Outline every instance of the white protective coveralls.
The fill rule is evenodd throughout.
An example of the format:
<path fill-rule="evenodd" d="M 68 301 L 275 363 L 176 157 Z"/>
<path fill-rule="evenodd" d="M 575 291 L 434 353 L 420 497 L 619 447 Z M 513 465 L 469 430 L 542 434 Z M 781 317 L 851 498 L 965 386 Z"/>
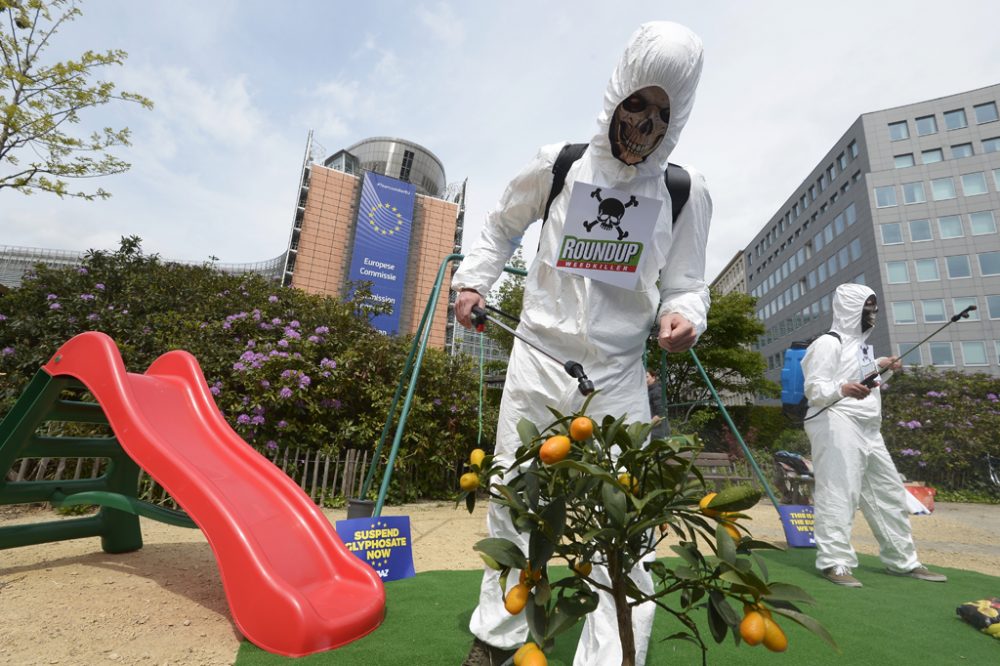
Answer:
<path fill-rule="evenodd" d="M 704 277 L 706 248 L 712 205 L 702 174 L 688 168 L 692 180 L 689 200 L 673 226 L 669 193 L 664 182 L 664 169 L 690 113 L 702 66 L 702 41 L 685 27 L 667 21 L 643 24 L 633 35 L 607 87 L 597 130 L 582 158 L 574 163 L 541 231 L 539 248 L 526 277 L 519 333 L 560 359 L 579 361 L 599 392 L 589 406 L 589 414 L 599 422 L 607 414 L 648 422 L 650 417 L 642 355 L 651 328 L 662 314 L 677 312 L 689 320 L 699 335 L 705 330 L 710 295 Z M 575 180 L 662 200 L 652 240 L 652 256 L 640 272 L 637 290 L 624 289 L 555 268 L 565 214 Z M 487 295 L 529 225 L 541 218 L 553 181 L 552 166 L 564 143 L 542 147 L 534 159 L 511 181 L 495 209 L 488 213 L 483 233 L 461 264 L 451 284 L 454 290 L 470 288 Z M 579 409 L 584 398 L 578 391 L 578 382 L 549 358 L 515 338 L 500 409 L 495 455 L 504 466 L 512 463 L 520 443 L 515 424 L 523 417 L 542 427 L 553 421 L 547 405 L 569 414 Z M 660 86 L 670 98 L 670 117 L 666 133 L 656 151 L 632 167 L 613 157 L 608 128 L 618 105 L 635 91 L 648 86 Z M 526 640 L 527 629 L 523 614 L 512 616 L 504 609 L 496 572 L 487 568 L 482 582 L 480 602 L 471 619 L 470 630 L 482 640 L 498 648 L 515 648 Z M 603 594 L 600 606 L 586 621 L 574 664 L 593 666 L 620 663 L 621 651 L 613 605 Z M 509 538 L 527 553 L 528 538 L 515 530 L 506 510 L 490 504 L 486 523 L 491 536 Z M 643 664 L 655 608 L 650 603 L 633 610 L 638 664 Z M 644 589 L 651 590 L 651 576 L 639 566 L 632 574 Z"/>
<path fill-rule="evenodd" d="M 806 395 L 810 406 L 804 426 L 811 443 L 815 482 L 814 533 L 817 549 L 816 567 L 821 571 L 840 564 L 852 569 L 859 564 L 851 540 L 853 520 L 859 505 L 880 546 L 880 558 L 889 569 L 900 574 L 919 567 L 909 521 L 905 489 L 881 435 L 881 388 L 874 389 L 863 399 L 842 396 L 841 387 L 848 383 L 859 382 L 880 365 L 870 346 L 865 341 L 873 329 L 862 332 L 862 312 L 865 301 L 875 293 L 864 285 L 842 284 L 836 290 L 833 300 L 833 331 L 840 335 L 841 341 L 830 335 L 821 335 L 811 344 L 802 360 Z M 832 405 L 814 418 L 808 418 L 827 405 Z M 891 375 L 890 371 L 882 375 L 883 382 Z"/>

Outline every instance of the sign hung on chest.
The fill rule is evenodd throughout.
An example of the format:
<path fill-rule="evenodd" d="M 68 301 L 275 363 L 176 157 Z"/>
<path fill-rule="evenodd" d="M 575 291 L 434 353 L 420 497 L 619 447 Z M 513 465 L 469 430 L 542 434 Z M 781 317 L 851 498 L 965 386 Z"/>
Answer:
<path fill-rule="evenodd" d="M 601 187 L 582 182 L 575 182 L 563 226 L 556 266 L 562 270 L 627 289 L 635 289 L 644 264 L 649 259 L 651 241 L 662 204 L 659 200 L 605 187 Z"/>

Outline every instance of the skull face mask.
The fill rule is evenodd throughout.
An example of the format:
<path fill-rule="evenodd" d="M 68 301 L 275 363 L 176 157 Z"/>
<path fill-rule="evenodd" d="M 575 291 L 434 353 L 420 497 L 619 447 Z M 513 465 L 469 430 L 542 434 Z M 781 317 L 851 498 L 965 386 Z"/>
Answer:
<path fill-rule="evenodd" d="M 656 150 L 666 133 L 670 115 L 670 101 L 665 91 L 657 86 L 648 86 L 633 93 L 618 105 L 610 124 L 609 134 L 613 155 L 625 164 L 632 165 L 640 163 Z"/>
<path fill-rule="evenodd" d="M 866 332 L 875 326 L 878 310 L 876 297 L 873 295 L 868 298 L 865 302 L 862 312 L 861 328 L 862 332 Z"/>

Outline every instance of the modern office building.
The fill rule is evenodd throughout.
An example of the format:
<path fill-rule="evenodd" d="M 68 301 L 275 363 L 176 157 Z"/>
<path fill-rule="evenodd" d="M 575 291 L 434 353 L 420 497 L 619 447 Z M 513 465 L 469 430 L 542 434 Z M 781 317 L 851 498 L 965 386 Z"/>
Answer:
<path fill-rule="evenodd" d="M 746 266 L 742 251 L 736 253 L 711 284 L 710 286 L 713 291 L 721 295 L 727 294 L 735 291 L 743 293 L 747 293 L 747 285 Z"/>
<path fill-rule="evenodd" d="M 1000 375 L 1000 175 L 1000 84 L 984 88 L 861 115 L 828 151 L 744 251 L 748 291 L 758 298 L 758 316 L 768 329 L 757 345 L 769 365 L 768 377 L 779 382 L 783 351 L 795 340 L 807 339 L 830 329 L 832 292 L 842 282 L 857 282 L 869 285 L 879 296 L 880 320 L 870 339 L 879 355 L 902 354 L 971 304 L 978 308 L 970 318 L 951 325 L 908 355 L 904 362 Z"/>
<path fill-rule="evenodd" d="M 465 182 L 447 187 L 443 165 L 429 150 L 406 140 L 382 137 L 366 139 L 330 156 L 321 164 L 314 161 L 311 135 L 304 161 L 282 283 L 313 293 L 343 296 L 358 282 L 370 282 L 372 299 L 392 305 L 392 313 L 375 317 L 372 325 L 387 334 L 415 332 L 421 322 L 443 259 L 460 251 L 464 210 Z M 429 343 L 440 348 L 451 345 L 452 326 L 448 326 L 451 267 L 446 271 L 441 297 L 435 309 Z"/>

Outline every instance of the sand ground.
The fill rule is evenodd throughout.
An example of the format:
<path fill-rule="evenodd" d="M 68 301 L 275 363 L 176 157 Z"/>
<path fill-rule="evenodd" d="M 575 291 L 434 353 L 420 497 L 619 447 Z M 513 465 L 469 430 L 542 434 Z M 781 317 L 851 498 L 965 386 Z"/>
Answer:
<path fill-rule="evenodd" d="M 241 637 L 232 623 L 212 552 L 201 532 L 142 519 L 144 548 L 131 554 L 105 555 L 96 537 L 0 551 L 0 664 L 49 664 L 232 665 Z M 932 515 L 911 518 L 921 562 L 997 575 L 1000 562 L 1000 506 L 938 503 Z M 480 560 L 471 546 L 486 535 L 484 502 L 471 514 L 449 502 L 430 502 L 387 508 L 383 514 L 410 516 L 416 571 L 480 568 Z M 748 512 L 754 519 L 749 525 L 755 537 L 784 545 L 784 536 L 775 510 L 766 502 Z M 0 526 L 59 519 L 49 510 L 0 507 Z M 875 542 L 864 520 L 859 515 L 853 540 L 859 552 L 876 554 Z M 328 510 L 330 521 L 346 518 L 344 510 Z"/>

